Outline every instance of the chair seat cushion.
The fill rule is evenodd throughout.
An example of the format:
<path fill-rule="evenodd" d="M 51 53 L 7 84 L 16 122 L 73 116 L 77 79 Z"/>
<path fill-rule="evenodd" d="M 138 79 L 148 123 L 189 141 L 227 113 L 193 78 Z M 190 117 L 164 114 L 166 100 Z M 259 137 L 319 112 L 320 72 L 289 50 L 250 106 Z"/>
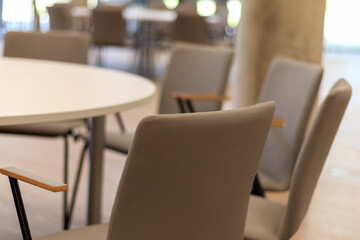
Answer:
<path fill-rule="evenodd" d="M 290 185 L 275 181 L 273 178 L 265 176 L 267 175 L 263 173 L 262 174 L 261 170 L 257 173 L 262 187 L 264 190 L 271 191 L 286 191 Z"/>
<path fill-rule="evenodd" d="M 57 136 L 67 134 L 71 129 L 76 128 L 82 125 L 83 124 L 83 120 L 70 120 L 72 121 L 52 122 L 48 123 L 32 124 L 28 124 L 8 126 L 1 126 L 0 128 L 0 132 L 2 133 L 19 134 L 31 135 L 52 136 Z"/>
<path fill-rule="evenodd" d="M 105 141 L 105 145 L 106 147 L 116 151 L 121 151 L 119 152 L 127 153 L 129 150 L 132 143 L 134 137 L 134 133 L 126 133 L 122 134 L 117 132 L 110 132 L 106 133 Z"/>
<path fill-rule="evenodd" d="M 286 207 L 282 204 L 271 201 L 261 197 L 255 196 L 251 196 L 250 199 L 247 216 L 245 230 L 245 239 L 270 240 L 274 240 L 278 239 L 277 234 L 278 229 L 283 215 Z"/>
<path fill-rule="evenodd" d="M 77 229 L 65 231 L 54 234 L 49 235 L 42 237 L 34 239 L 36 240 L 106 240 L 107 236 L 108 228 L 108 224 L 97 224 L 99 225 L 94 225 Z"/>

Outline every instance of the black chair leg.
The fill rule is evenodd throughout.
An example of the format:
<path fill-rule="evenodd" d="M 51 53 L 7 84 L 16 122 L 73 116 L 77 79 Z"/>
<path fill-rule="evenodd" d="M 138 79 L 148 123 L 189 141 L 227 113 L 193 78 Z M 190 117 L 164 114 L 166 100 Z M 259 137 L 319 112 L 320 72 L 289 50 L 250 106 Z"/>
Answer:
<path fill-rule="evenodd" d="M 16 208 L 17 213 L 19 222 L 20 224 L 22 235 L 24 240 L 32 240 L 32 239 L 28 223 L 24 206 L 20 190 L 18 183 L 18 180 L 13 178 L 9 177 L 9 181 L 10 183 L 14 201 Z"/>
<path fill-rule="evenodd" d="M 64 165 L 63 180 L 65 184 L 68 184 L 68 142 L 67 135 L 64 135 Z M 63 223 L 63 229 L 66 230 L 69 228 L 68 223 L 68 216 L 67 211 L 68 213 L 67 204 L 67 200 L 68 196 L 67 191 L 64 191 L 63 196 L 63 218 L 64 222 Z"/>
<path fill-rule="evenodd" d="M 120 113 L 115 113 L 115 115 L 118 125 L 120 129 L 121 133 L 125 133 L 126 131 L 125 124 L 124 126 L 124 121 L 123 121 L 121 116 Z"/>
<path fill-rule="evenodd" d="M 254 181 L 252 190 L 251 194 L 263 197 L 265 197 L 265 192 L 261 185 L 260 181 L 259 180 L 258 175 L 256 175 Z"/>
<path fill-rule="evenodd" d="M 181 113 L 186 113 L 186 112 L 182 99 L 178 98 L 176 100 Z"/>

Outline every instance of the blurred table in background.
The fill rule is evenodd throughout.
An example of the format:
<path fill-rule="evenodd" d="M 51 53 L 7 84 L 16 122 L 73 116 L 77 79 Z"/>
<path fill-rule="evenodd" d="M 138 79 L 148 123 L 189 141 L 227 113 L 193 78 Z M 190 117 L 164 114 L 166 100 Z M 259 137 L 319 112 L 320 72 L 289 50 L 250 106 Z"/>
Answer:
<path fill-rule="evenodd" d="M 137 53 L 138 62 L 136 72 L 151 79 L 154 75 L 153 71 L 154 57 L 154 45 L 152 32 L 153 24 L 156 23 L 171 23 L 175 21 L 177 17 L 177 13 L 175 11 L 167 10 L 153 9 L 133 6 L 125 9 L 123 13 L 123 17 L 128 21 L 137 21 L 138 25 L 136 36 L 135 43 L 138 47 L 138 55 Z"/>
<path fill-rule="evenodd" d="M 92 12 L 92 10 L 85 6 L 74 6 L 76 7 L 72 7 L 70 11 L 71 16 L 74 18 L 74 23 L 77 29 L 81 31 L 84 31 L 89 30 L 90 21 L 90 17 Z"/>

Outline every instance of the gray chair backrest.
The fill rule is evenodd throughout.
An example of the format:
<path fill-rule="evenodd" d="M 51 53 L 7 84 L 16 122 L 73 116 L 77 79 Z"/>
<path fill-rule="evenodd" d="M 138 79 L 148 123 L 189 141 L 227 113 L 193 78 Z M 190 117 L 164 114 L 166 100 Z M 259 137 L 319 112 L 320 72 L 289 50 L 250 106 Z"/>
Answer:
<path fill-rule="evenodd" d="M 126 36 L 126 21 L 123 17 L 122 13 L 124 9 L 127 5 L 116 6 L 114 5 L 101 5 L 94 9 L 92 15 L 92 21 L 93 26 L 92 33 L 93 43 L 99 45 L 116 45 L 120 46 L 124 45 L 124 41 Z"/>
<path fill-rule="evenodd" d="M 289 198 L 287 208 L 283 217 L 283 220 L 278 233 L 280 239 L 289 239 L 295 233 L 303 219 L 307 211 L 320 174 L 343 116 L 351 96 L 351 87 L 345 80 L 340 79 L 333 87 L 321 105 L 317 113 L 313 123 L 305 139 L 299 155 L 291 182 Z"/>
<path fill-rule="evenodd" d="M 174 25 L 173 39 L 176 41 L 188 42 L 192 43 L 205 44 L 209 44 L 208 33 L 208 28 L 207 23 L 204 17 L 200 16 L 196 13 L 190 13 L 182 11 L 179 11 L 176 19 Z"/>
<path fill-rule="evenodd" d="M 123 171 L 109 224 L 108 240 L 120 239 L 125 240 L 136 239 L 173 240 L 196 239 L 217 240 L 221 239 L 234 240 L 243 239 L 245 221 L 250 191 L 257 167 L 269 128 L 275 106 L 273 101 L 241 109 L 203 113 L 158 115 L 145 118 L 139 125 Z"/>
<path fill-rule="evenodd" d="M 181 13 L 185 13 L 190 14 L 197 15 L 197 8 L 196 1 L 186 1 L 182 0 L 184 1 L 180 1 L 179 5 L 175 8 L 176 12 Z"/>
<path fill-rule="evenodd" d="M 169 64 L 166 72 L 160 100 L 159 113 L 179 113 L 179 108 L 176 102 L 171 96 L 171 92 L 202 93 L 212 93 L 220 95 L 224 95 L 227 80 L 232 58 L 232 52 L 229 48 L 213 47 L 201 45 L 179 43 L 174 46 Z M 221 102 L 211 102 L 207 101 L 201 102 L 194 102 L 195 111 L 211 111 L 220 110 L 221 106 Z"/>
<path fill-rule="evenodd" d="M 71 4 L 55 4 L 52 6 L 48 6 L 47 9 L 49 15 L 50 23 L 50 30 L 71 30 L 73 27 L 73 19 L 70 13 Z"/>
<path fill-rule="evenodd" d="M 264 188 L 270 190 L 285 190 L 289 188 L 290 181 L 295 164 L 305 133 L 314 102 L 316 98 L 322 77 L 323 70 L 321 66 L 283 57 L 276 57 L 272 62 L 263 86 L 259 95 L 258 102 L 273 100 L 276 104 L 275 117 L 282 117 L 286 119 L 285 128 L 271 129 L 259 167 L 260 172 L 260 176 L 267 179 L 264 183 Z M 266 185 L 267 182 L 272 182 L 271 186 Z"/>
<path fill-rule="evenodd" d="M 167 9 L 164 3 L 160 0 L 150 0 L 148 4 L 151 9 L 158 9 L 165 10 Z"/>
<path fill-rule="evenodd" d="M 61 31 L 45 33 L 37 32 L 9 32 L 5 35 L 4 50 L 4 56 L 13 57 L 29 58 L 38 59 L 60 61 L 75 63 L 88 64 L 88 52 L 90 41 L 89 35 L 85 34 L 76 33 Z"/>

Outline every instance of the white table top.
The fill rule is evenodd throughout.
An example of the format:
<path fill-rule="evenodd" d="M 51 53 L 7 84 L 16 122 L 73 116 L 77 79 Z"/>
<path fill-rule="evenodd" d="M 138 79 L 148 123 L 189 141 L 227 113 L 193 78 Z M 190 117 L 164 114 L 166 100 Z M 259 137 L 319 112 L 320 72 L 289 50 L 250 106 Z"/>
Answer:
<path fill-rule="evenodd" d="M 70 9 L 70 13 L 73 17 L 86 18 L 90 17 L 90 16 L 92 12 L 92 10 L 84 6 L 75 6 Z"/>
<path fill-rule="evenodd" d="M 153 22 L 171 22 L 175 21 L 177 17 L 177 13 L 175 11 L 167 10 L 158 10 L 147 8 L 133 7 L 129 7 L 125 9 L 123 13 L 123 17 L 128 20 L 148 21 Z"/>
<path fill-rule="evenodd" d="M 152 82 L 140 76 L 124 72 L 83 65 L 49 61 L 35 60 L 16 58 L 6 58 L 0 59 L 0 125 L 11 125 L 74 119 L 100 116 L 129 109 L 140 105 L 148 100 L 154 95 L 156 88 Z"/>

